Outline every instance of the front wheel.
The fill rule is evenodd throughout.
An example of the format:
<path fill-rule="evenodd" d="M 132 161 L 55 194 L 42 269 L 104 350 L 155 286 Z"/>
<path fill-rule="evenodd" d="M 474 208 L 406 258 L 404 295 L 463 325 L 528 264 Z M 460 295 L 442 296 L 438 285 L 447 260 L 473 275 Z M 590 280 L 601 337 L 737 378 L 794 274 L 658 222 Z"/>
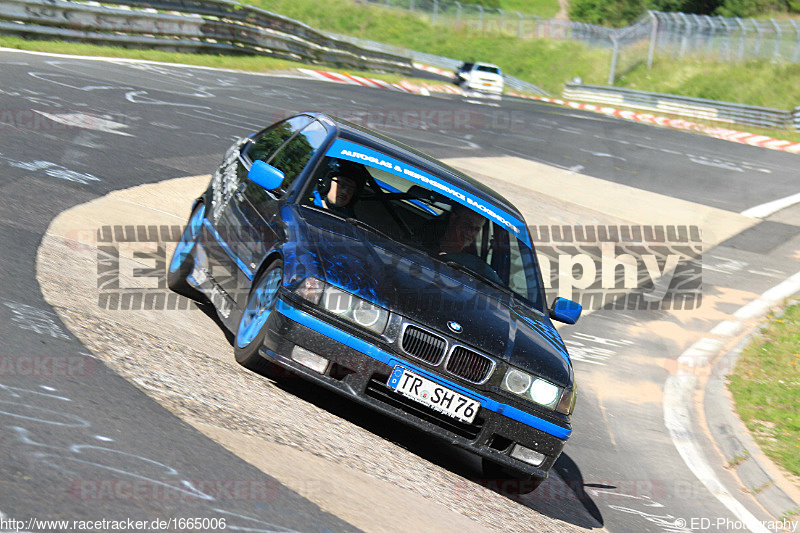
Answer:
<path fill-rule="evenodd" d="M 187 278 L 194 267 L 194 261 L 191 253 L 195 246 L 201 230 L 205 213 L 205 207 L 204 203 L 199 203 L 194 209 L 177 245 L 170 262 L 167 274 L 167 285 L 172 291 L 196 300 L 202 297 L 201 293 L 187 282 Z"/>
<path fill-rule="evenodd" d="M 261 373 L 268 373 L 271 363 L 260 355 L 259 351 L 264 339 L 266 322 L 276 303 L 279 289 L 282 283 L 283 273 L 283 263 L 279 259 L 272 262 L 267 269 L 260 274 L 253 286 L 238 326 L 234 343 L 235 359 L 243 366 L 251 370 Z"/>

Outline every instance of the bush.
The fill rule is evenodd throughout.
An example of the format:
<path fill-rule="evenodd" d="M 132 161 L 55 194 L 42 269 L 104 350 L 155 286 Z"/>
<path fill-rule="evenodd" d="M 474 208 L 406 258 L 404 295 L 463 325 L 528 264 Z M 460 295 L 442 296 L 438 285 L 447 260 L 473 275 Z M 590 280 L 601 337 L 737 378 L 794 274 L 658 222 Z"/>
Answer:
<path fill-rule="evenodd" d="M 616 27 L 625 26 L 642 15 L 648 9 L 645 0 L 574 0 L 570 3 L 569 16 L 571 20 L 599 25 Z"/>

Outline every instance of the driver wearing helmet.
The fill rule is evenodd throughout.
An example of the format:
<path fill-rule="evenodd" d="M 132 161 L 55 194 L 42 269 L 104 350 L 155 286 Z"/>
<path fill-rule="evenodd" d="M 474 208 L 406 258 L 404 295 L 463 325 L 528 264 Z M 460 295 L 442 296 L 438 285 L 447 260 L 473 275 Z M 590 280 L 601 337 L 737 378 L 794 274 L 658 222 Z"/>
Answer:
<path fill-rule="evenodd" d="M 353 206 L 357 200 L 359 194 L 365 185 L 367 180 L 368 174 L 363 165 L 348 161 L 333 158 L 328 163 L 328 169 L 324 176 L 319 179 L 316 187 L 313 192 L 313 204 L 328 210 L 337 215 L 346 218 L 355 217 Z"/>

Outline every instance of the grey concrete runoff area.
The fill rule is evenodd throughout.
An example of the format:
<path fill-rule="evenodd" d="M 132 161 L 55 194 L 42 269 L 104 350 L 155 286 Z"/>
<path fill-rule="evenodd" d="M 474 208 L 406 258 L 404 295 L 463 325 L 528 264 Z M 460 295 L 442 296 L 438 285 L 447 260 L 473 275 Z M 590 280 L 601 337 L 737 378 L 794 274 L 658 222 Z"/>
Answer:
<path fill-rule="evenodd" d="M 792 527 L 788 513 L 800 500 L 796 483 L 769 463 L 742 433 L 723 388 L 727 361 L 768 312 L 800 290 L 800 205 L 755 218 L 741 213 L 798 193 L 796 156 L 538 103 L 507 100 L 498 103 L 453 96 L 423 96 L 322 82 L 296 74 L 260 75 L 123 60 L 104 60 L 0 50 L 1 103 L 0 186 L 5 202 L 0 214 L 0 370 L 0 527 L 45 531 L 45 520 L 68 520 L 67 531 L 101 520 L 164 521 L 187 529 L 187 520 L 242 531 L 607 531 L 611 532 L 774 531 Z M 701 227 L 702 303 L 690 309 L 590 309 L 577 325 L 559 327 L 573 360 L 580 393 L 572 435 L 550 478 L 533 494 L 510 498 L 484 485 L 477 458 L 385 420 L 339 397 L 294 379 L 272 380 L 237 366 L 230 341 L 209 306 L 176 299 L 179 309 L 110 309 L 99 304 L 106 293 L 124 287 L 158 292 L 140 273 L 161 269 L 175 242 L 121 237 L 127 229 L 171 233 L 185 223 L 193 198 L 203 191 L 223 152 L 234 140 L 300 110 L 319 110 L 365 123 L 469 173 L 516 203 L 530 224 L 540 227 Z M 731 457 L 747 448 L 753 461 L 731 469 Z M 105 270 L 111 253 L 116 271 Z"/>

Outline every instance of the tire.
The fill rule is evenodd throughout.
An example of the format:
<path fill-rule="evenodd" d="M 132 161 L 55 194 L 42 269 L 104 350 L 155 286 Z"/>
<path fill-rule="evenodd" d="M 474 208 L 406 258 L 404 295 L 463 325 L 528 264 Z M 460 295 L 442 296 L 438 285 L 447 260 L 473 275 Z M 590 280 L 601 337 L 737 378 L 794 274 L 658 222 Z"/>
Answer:
<path fill-rule="evenodd" d="M 278 290 L 282 284 L 283 272 L 283 262 L 279 259 L 272 262 L 258 277 L 253 285 L 237 329 L 234 341 L 234 351 L 237 362 L 246 368 L 262 374 L 271 374 L 272 363 L 260 355 L 259 351 L 264 339 L 266 322 L 276 303 Z"/>
<path fill-rule="evenodd" d="M 168 267 L 167 276 L 167 285 L 172 291 L 195 300 L 203 300 L 202 293 L 190 285 L 186 279 L 194 267 L 194 259 L 191 253 L 195 246 L 201 230 L 205 212 L 205 207 L 204 203 L 199 203 L 193 211 L 177 245 Z"/>
<path fill-rule="evenodd" d="M 521 495 L 530 493 L 537 489 L 546 479 L 531 476 L 517 471 L 510 470 L 497 463 L 486 458 L 482 458 L 482 469 L 487 488 L 494 488 L 502 494 L 509 496 Z"/>

